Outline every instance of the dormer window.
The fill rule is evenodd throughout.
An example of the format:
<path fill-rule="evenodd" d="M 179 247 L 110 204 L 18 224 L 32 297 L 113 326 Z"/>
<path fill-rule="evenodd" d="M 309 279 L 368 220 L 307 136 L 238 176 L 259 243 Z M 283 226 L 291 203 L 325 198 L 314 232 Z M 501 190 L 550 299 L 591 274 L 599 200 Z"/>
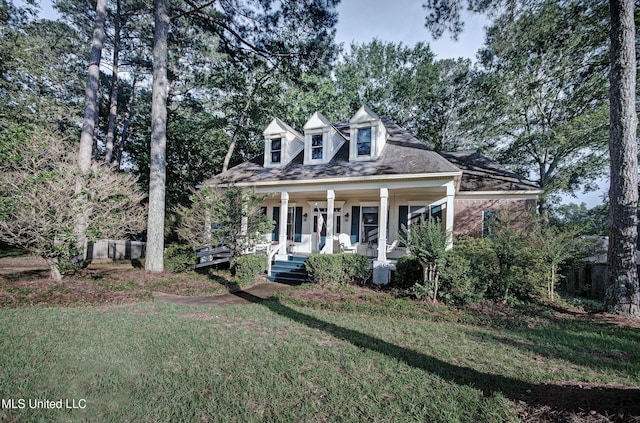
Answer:
<path fill-rule="evenodd" d="M 281 163 L 282 151 L 282 142 L 281 138 L 271 139 L 271 163 Z"/>
<path fill-rule="evenodd" d="M 263 131 L 264 139 L 264 166 L 268 168 L 282 168 L 291 162 L 304 148 L 304 137 L 294 129 L 277 118 L 274 118 L 267 128 Z"/>
<path fill-rule="evenodd" d="M 372 127 L 366 128 L 359 128 L 357 131 L 357 152 L 358 156 L 371 156 L 371 139 L 372 141 L 371 133 Z"/>
<path fill-rule="evenodd" d="M 323 134 L 316 134 L 311 136 L 311 156 L 312 160 L 323 160 Z"/>
<path fill-rule="evenodd" d="M 304 127 L 305 140 L 304 165 L 314 165 L 325 164 L 329 162 L 340 148 L 346 141 L 345 137 L 337 131 L 328 119 L 323 116 L 319 112 L 315 112 L 306 123 Z"/>
<path fill-rule="evenodd" d="M 362 106 L 350 120 L 350 138 L 349 161 L 369 161 L 378 159 L 385 145 L 388 134 L 381 118 L 366 106 Z"/>

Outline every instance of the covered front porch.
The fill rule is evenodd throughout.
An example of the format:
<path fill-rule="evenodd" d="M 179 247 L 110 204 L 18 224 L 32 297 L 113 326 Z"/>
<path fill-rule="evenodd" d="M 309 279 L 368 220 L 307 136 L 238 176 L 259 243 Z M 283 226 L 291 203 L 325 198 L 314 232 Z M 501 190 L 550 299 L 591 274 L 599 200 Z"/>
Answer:
<path fill-rule="evenodd" d="M 374 283 L 388 284 L 391 262 L 405 254 L 407 249 L 398 241 L 398 234 L 403 226 L 409 227 L 417 222 L 421 216 L 439 220 L 446 231 L 453 231 L 455 182 L 451 179 L 432 179 L 417 181 L 387 181 L 386 186 L 361 184 L 336 184 L 330 187 L 289 186 L 285 189 L 276 190 L 258 189 L 256 191 L 269 192 L 276 194 L 264 202 L 263 212 L 272 217 L 275 223 L 274 231 L 270 235 L 271 249 L 276 259 L 283 260 L 290 255 L 308 255 L 314 253 L 358 253 L 369 257 L 373 262 Z"/>

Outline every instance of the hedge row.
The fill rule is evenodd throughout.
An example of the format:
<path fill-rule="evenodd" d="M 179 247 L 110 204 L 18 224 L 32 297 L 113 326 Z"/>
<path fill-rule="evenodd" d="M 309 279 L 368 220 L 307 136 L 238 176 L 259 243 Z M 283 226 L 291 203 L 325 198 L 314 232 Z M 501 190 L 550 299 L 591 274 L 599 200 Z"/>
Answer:
<path fill-rule="evenodd" d="M 313 254 L 308 257 L 305 264 L 309 277 L 312 282 L 325 285 L 336 284 L 345 284 L 349 283 L 363 285 L 371 278 L 371 264 L 367 257 L 359 254 L 344 254 Z"/>

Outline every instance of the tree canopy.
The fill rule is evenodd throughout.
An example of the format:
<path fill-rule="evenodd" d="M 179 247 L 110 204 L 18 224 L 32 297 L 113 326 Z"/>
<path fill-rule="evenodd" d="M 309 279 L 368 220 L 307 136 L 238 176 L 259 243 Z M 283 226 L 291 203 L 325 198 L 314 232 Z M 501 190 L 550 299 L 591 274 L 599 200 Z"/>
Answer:
<path fill-rule="evenodd" d="M 565 2 L 545 1 L 531 8 L 529 13 L 520 15 L 513 21 L 511 16 L 501 16 L 488 28 L 485 46 L 479 53 L 482 71 L 474 80 L 474 118 L 473 125 L 476 138 L 494 151 L 500 161 L 536 181 L 544 191 L 540 201 L 540 213 L 546 217 L 549 197 L 564 193 L 573 193 L 577 190 L 593 188 L 593 181 L 604 173 L 606 162 L 606 143 L 608 124 L 608 92 L 607 87 L 608 49 L 604 8 L 599 2 L 593 2 L 586 8 L 584 2 Z M 502 30 L 508 25 L 509 31 Z"/>

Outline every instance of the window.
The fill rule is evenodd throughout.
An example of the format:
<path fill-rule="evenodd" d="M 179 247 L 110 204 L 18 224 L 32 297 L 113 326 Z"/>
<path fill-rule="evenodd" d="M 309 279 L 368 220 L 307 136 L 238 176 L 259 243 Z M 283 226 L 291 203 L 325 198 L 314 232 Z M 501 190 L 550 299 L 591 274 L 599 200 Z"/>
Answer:
<path fill-rule="evenodd" d="M 410 206 L 406 205 L 399 205 L 398 222 L 398 231 L 404 230 L 402 228 L 410 229 L 411 225 L 419 224 L 422 216 L 427 221 L 439 221 L 442 227 L 443 223 L 442 217 L 443 205 L 414 205 Z M 404 246 L 406 245 L 402 244 L 400 245 Z"/>
<path fill-rule="evenodd" d="M 376 243 L 378 239 L 378 228 L 379 214 L 377 206 L 365 206 L 361 208 L 362 212 L 362 234 L 361 241 L 368 243 Z"/>
<path fill-rule="evenodd" d="M 371 143 L 372 127 L 362 128 L 358 129 L 357 134 L 357 155 L 360 156 L 367 155 L 367 156 L 371 154 Z"/>
<path fill-rule="evenodd" d="M 271 139 L 271 162 L 274 163 L 280 163 L 281 161 L 282 145 L 282 140 L 279 138 L 275 139 Z"/>
<path fill-rule="evenodd" d="M 442 222 L 442 205 L 433 205 L 429 206 L 409 206 L 409 225 L 416 224 L 420 222 L 421 216 L 427 221 L 435 221 Z"/>
<path fill-rule="evenodd" d="M 323 157 L 323 134 L 318 134 L 316 135 L 312 135 L 311 140 L 311 156 L 312 160 L 321 160 Z"/>
<path fill-rule="evenodd" d="M 483 226 L 482 228 L 483 232 L 483 236 L 492 238 L 496 235 L 493 233 L 495 225 L 499 218 L 498 211 L 492 210 L 487 211 L 483 211 Z"/>

